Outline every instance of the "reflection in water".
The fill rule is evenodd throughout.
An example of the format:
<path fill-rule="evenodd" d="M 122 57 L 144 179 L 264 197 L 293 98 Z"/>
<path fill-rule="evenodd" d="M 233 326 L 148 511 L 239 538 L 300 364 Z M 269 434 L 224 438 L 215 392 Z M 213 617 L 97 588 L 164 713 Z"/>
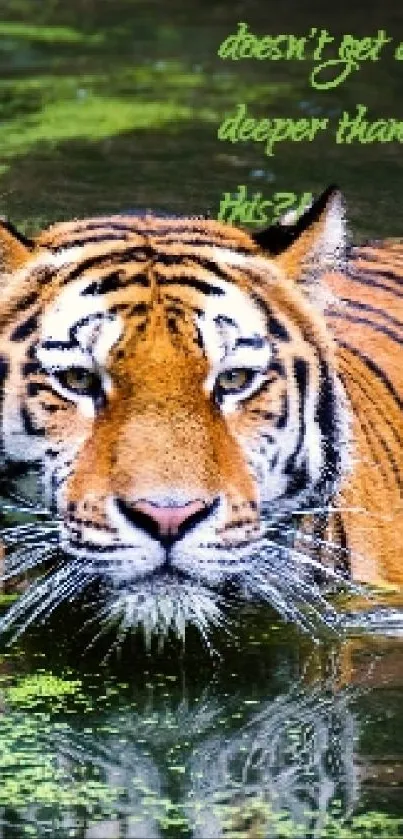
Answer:
<path fill-rule="evenodd" d="M 47 742 L 41 743 L 53 760 L 56 772 L 70 779 L 81 772 L 87 780 L 92 776 L 115 793 L 117 818 L 108 818 L 93 826 L 85 826 L 87 819 L 80 818 L 78 807 L 64 807 L 58 823 L 58 831 L 71 829 L 77 819 L 86 837 L 106 836 L 156 837 L 161 835 L 160 828 L 169 824 L 173 811 L 184 825 L 188 824 L 194 836 L 206 839 L 227 835 L 227 830 L 245 828 L 250 819 L 257 820 L 272 836 L 277 822 L 286 815 L 290 825 L 302 832 L 323 826 L 329 813 L 335 810 L 339 816 L 351 813 L 356 797 L 356 786 L 353 753 L 355 725 L 346 694 L 325 696 L 321 690 L 310 695 L 292 693 L 278 696 L 274 701 L 257 703 L 249 717 L 244 707 L 245 720 L 233 731 L 225 730 L 224 719 L 233 719 L 242 704 L 233 700 L 230 708 L 221 706 L 206 695 L 201 700 L 196 711 L 186 708 L 180 703 L 174 711 L 149 707 L 146 715 L 141 716 L 132 711 L 105 716 L 96 737 L 70 725 L 61 728 L 49 726 Z M 40 806 L 25 812 L 25 818 L 46 828 L 47 821 Z M 163 767 L 162 754 L 168 759 Z"/>
<path fill-rule="evenodd" d="M 28 675 L 14 688 L 5 686 L 0 738 L 13 731 L 8 763 L 1 762 L 3 789 L 11 779 L 9 806 L 3 807 L 2 816 L 6 838 L 22 835 L 35 824 L 36 836 L 135 839 L 180 836 L 202 839 L 225 837 L 237 839 L 326 836 L 333 837 L 360 836 L 358 812 L 364 808 L 358 777 L 376 779 L 376 764 L 362 753 L 361 703 L 368 704 L 369 690 L 342 683 L 346 673 L 350 683 L 357 672 L 360 685 L 371 677 L 376 686 L 386 677 L 389 685 L 396 668 L 396 650 L 391 650 L 391 668 L 387 668 L 388 654 L 381 661 L 364 646 L 358 665 L 345 645 L 336 657 L 332 649 L 324 662 L 317 662 L 318 652 L 303 656 L 298 666 L 301 678 L 295 679 L 295 649 L 283 647 L 281 660 L 262 646 L 256 659 L 249 658 L 246 671 L 224 661 L 208 684 L 198 673 L 196 689 L 186 687 L 186 667 L 182 674 L 182 687 L 166 670 L 167 661 L 159 660 L 156 673 L 144 672 L 124 686 L 99 673 L 90 675 L 87 690 L 84 678 L 78 696 L 46 704 L 46 691 Z M 383 831 L 366 833 L 370 837 L 395 835 L 403 826 L 402 818 L 393 819 L 381 813 L 377 817 Z M 33 703 L 28 716 L 23 698 L 29 694 Z M 320 679 L 320 671 L 325 669 L 332 674 Z"/>
<path fill-rule="evenodd" d="M 202 804 L 196 822 L 195 836 L 205 839 L 223 835 L 223 824 L 232 822 L 233 829 L 239 829 L 250 820 L 260 822 L 265 834 L 276 835 L 276 825 L 280 826 L 285 813 L 299 835 L 324 826 L 330 813 L 338 812 L 339 817 L 350 814 L 356 799 L 356 783 L 353 750 L 356 731 L 353 715 L 349 707 L 347 693 L 336 695 L 318 690 L 311 693 L 290 693 L 276 698 L 273 702 L 263 703 L 258 712 L 231 738 L 214 736 L 204 742 L 203 747 L 197 755 L 192 755 L 190 766 L 191 783 L 189 797 Z M 231 819 L 233 805 L 239 806 Z"/>

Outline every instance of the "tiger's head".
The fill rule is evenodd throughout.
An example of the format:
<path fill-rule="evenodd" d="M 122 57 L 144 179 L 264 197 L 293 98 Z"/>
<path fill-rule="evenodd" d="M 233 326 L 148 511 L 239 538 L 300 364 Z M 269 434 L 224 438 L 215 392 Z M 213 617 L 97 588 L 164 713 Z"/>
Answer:
<path fill-rule="evenodd" d="M 53 575 L 33 584 L 31 607 L 41 598 L 44 611 L 54 600 L 56 590 L 77 593 L 96 577 L 102 582 L 105 614 L 128 625 L 141 624 L 148 633 L 172 627 L 179 634 L 190 621 L 203 631 L 221 616 L 221 591 L 226 588 L 266 598 L 287 617 L 302 615 L 294 603 L 316 587 L 312 579 L 313 561 L 295 547 L 295 517 L 326 506 L 336 491 L 345 467 L 346 421 L 343 394 L 337 375 L 333 348 L 319 301 L 319 274 L 338 257 L 343 244 L 343 219 L 339 195 L 329 188 L 295 225 L 272 228 L 254 235 L 216 221 L 146 216 L 112 216 L 55 224 L 31 242 L 4 222 L 0 231 L 3 271 L 0 299 L 0 340 L 4 371 L 2 421 L 4 464 L 39 464 L 45 503 L 55 517 L 62 556 Z"/>

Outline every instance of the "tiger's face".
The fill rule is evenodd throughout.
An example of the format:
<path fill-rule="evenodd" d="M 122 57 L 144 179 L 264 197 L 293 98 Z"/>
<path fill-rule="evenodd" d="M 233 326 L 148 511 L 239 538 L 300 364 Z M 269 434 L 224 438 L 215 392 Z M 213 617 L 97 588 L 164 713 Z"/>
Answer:
<path fill-rule="evenodd" d="M 3 396 L 3 443 L 6 460 L 40 464 L 46 506 L 57 515 L 59 542 L 69 564 L 90 580 L 99 575 L 106 587 L 110 613 L 119 611 L 125 621 L 142 622 L 146 612 L 153 631 L 165 620 L 176 628 L 190 620 L 201 625 L 218 615 L 217 598 L 222 585 L 235 582 L 245 591 L 267 591 L 273 604 L 282 607 L 274 578 L 286 578 L 296 561 L 292 553 L 292 518 L 331 498 L 344 471 L 341 454 L 345 437 L 343 398 L 334 367 L 332 344 L 320 312 L 281 261 L 268 257 L 250 235 L 214 221 L 113 217 L 57 225 L 41 235 L 31 250 L 21 241 L 8 246 L 16 264 L 2 304 L 2 352 L 8 363 Z M 312 219 L 299 238 L 312 236 Z"/>

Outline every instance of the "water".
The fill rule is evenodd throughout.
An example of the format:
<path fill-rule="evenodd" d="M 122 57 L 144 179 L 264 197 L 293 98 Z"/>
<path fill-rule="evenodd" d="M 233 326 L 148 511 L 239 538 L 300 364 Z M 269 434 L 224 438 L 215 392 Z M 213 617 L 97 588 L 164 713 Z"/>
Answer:
<path fill-rule="evenodd" d="M 263 837 L 390 837 L 403 835 L 403 651 L 400 625 L 389 608 L 382 611 L 373 604 L 363 632 L 361 619 L 351 617 L 349 631 L 340 637 L 330 632 L 317 643 L 282 622 L 268 608 L 247 606 L 230 614 L 232 635 L 212 634 L 213 655 L 191 631 L 183 648 L 172 641 L 146 651 L 139 636 L 128 640 L 121 649 L 111 649 L 113 637 L 100 637 L 91 647 L 93 624 L 82 630 L 86 615 L 73 603 L 8 648 L 3 640 L 0 662 L 0 835 L 6 839 L 19 837 L 168 837 L 253 839 Z M 325 135 L 310 143 L 284 143 L 273 157 L 266 157 L 258 143 L 219 143 L 217 125 L 243 101 L 255 116 L 337 115 L 363 102 L 375 118 L 403 118 L 401 101 L 402 67 L 387 51 L 379 62 L 367 62 L 342 85 L 325 94 L 313 90 L 307 81 L 310 65 L 298 62 L 225 62 L 216 55 L 220 43 L 244 20 L 257 34 L 305 33 L 314 25 L 335 33 L 373 34 L 382 27 L 398 42 L 403 32 L 403 11 L 367 2 L 365 11 L 344 1 L 325 11 L 320 3 L 200 2 L 142 3 L 131 0 L 73 0 L 68 4 L 52 1 L 2 0 L 0 28 L 0 149 L 1 211 L 29 233 L 54 220 L 140 207 L 176 213 L 218 213 L 221 195 L 245 184 L 249 193 L 316 192 L 336 180 L 346 195 L 354 237 L 401 235 L 403 172 L 399 143 L 335 145 Z"/>
<path fill-rule="evenodd" d="M 34 825 L 39 836 L 148 837 L 357 836 L 400 836 L 403 817 L 401 795 L 402 770 L 401 647 L 396 640 L 352 638 L 342 643 L 335 638 L 316 646 L 281 624 L 266 610 L 243 610 L 234 620 L 232 639 L 213 638 L 219 657 L 212 658 L 190 632 L 185 653 L 172 643 L 145 652 L 139 638 L 108 658 L 109 638 L 84 653 L 88 640 L 76 613 L 28 636 L 2 660 L 1 688 L 4 712 L 0 725 L 2 787 L 0 791 L 4 837 L 27 835 Z"/>

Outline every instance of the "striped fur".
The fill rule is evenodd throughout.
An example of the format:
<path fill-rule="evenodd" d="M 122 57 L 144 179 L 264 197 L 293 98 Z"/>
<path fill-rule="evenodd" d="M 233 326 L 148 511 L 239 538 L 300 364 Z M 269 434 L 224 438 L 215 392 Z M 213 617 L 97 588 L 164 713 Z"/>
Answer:
<path fill-rule="evenodd" d="M 0 295 L 0 348 L 4 371 L 2 427 L 4 467 L 32 463 L 41 465 L 45 503 L 59 519 L 57 539 L 67 558 L 59 586 L 78 592 L 77 578 L 82 586 L 100 576 L 111 593 L 105 612 L 151 632 L 194 622 L 202 629 L 218 618 L 220 592 L 228 585 L 247 597 L 264 597 L 285 616 L 306 625 L 304 610 L 327 611 L 319 583 L 346 578 L 380 584 L 403 582 L 399 550 L 402 533 L 401 468 L 401 371 L 398 354 L 402 338 L 402 287 L 403 245 L 391 241 L 351 249 L 345 266 L 338 268 L 344 244 L 343 213 L 338 195 L 329 189 L 295 225 L 278 226 L 254 235 L 211 220 L 113 216 L 55 224 L 30 243 L 5 224 L 1 233 L 4 279 Z M 69 387 L 76 368 L 87 384 L 81 393 Z M 40 590 L 45 612 L 53 601 L 46 586 Z"/>
<path fill-rule="evenodd" d="M 355 448 L 353 469 L 342 492 L 342 500 L 346 508 L 358 509 L 362 512 L 345 512 L 342 516 L 351 556 L 352 573 L 356 577 L 372 584 L 403 584 L 402 544 L 403 540 L 403 374 L 403 241 L 388 240 L 351 248 L 348 255 L 348 265 L 345 274 L 334 274 L 327 278 L 328 284 L 337 297 L 338 305 L 329 306 L 327 315 L 329 327 L 336 338 L 339 373 L 349 399 L 354 426 L 353 432 Z"/>

